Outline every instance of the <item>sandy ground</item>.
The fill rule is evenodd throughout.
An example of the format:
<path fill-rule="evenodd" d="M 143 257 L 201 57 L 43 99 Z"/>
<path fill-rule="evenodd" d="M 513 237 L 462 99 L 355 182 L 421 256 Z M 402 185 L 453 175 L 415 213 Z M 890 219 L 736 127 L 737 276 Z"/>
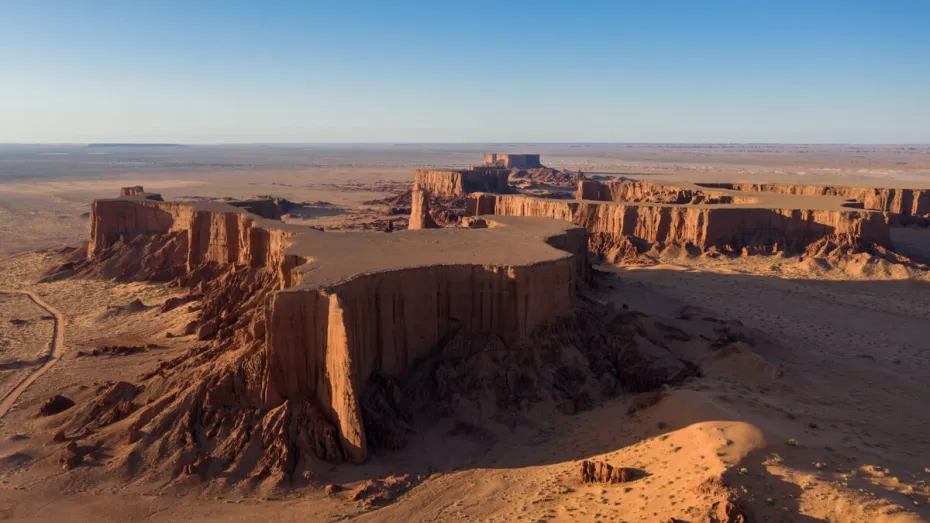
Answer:
<path fill-rule="evenodd" d="M 140 185 L 169 199 L 196 197 L 247 197 L 268 194 L 301 202 L 327 202 L 333 205 L 318 208 L 299 223 L 329 227 L 371 219 L 371 209 L 362 202 L 384 197 L 410 182 L 414 168 L 463 167 L 480 163 L 481 153 L 504 147 L 542 155 L 543 163 L 559 169 L 581 170 L 590 174 L 624 175 L 649 180 L 694 182 L 765 182 L 930 188 L 930 146 L 810 145 L 687 145 L 527 144 L 503 146 L 478 144 L 376 145 L 210 146 L 167 148 L 90 148 L 82 146 L 0 146 L 0 256 L 31 250 L 57 247 L 87 238 L 89 205 L 94 198 L 113 197 L 121 186 Z"/>
<path fill-rule="evenodd" d="M 305 488 L 273 493 L 257 487 L 219 491 L 194 483 L 184 492 L 143 485 L 86 466 L 67 473 L 57 466 L 58 447 L 49 444 L 57 419 L 32 417 L 43 399 L 60 392 L 78 401 L 91 396 L 99 383 L 132 378 L 191 347 L 190 338 L 165 338 L 165 333 L 190 319 L 185 307 L 160 315 L 155 306 L 177 291 L 162 286 L 77 280 L 38 285 L 39 275 L 59 258 L 54 252 L 25 252 L 80 241 L 87 236 L 86 207 L 94 197 L 113 195 L 119 186 L 141 184 L 168 197 L 278 195 L 301 201 L 326 201 L 352 212 L 364 212 L 363 201 L 386 195 L 372 188 L 382 181 L 409 181 L 412 168 L 434 157 L 436 165 L 471 163 L 465 149 L 418 151 L 411 161 L 361 156 L 351 166 L 340 155 L 328 165 L 307 170 L 263 170 L 260 181 L 248 170 L 225 174 L 198 168 L 185 173 L 140 171 L 103 176 L 49 177 L 42 184 L 0 180 L 0 238 L 0 254 L 27 253 L 0 259 L 0 288 L 32 290 L 66 316 L 66 337 L 62 359 L 27 390 L 0 423 L 0 521 L 448 521 L 666 521 L 673 516 L 689 522 L 712 499 L 700 486 L 710 477 L 721 476 L 740 493 L 758 521 L 930 521 L 930 415 L 926 385 L 930 368 L 930 281 L 925 273 L 876 274 L 861 270 L 819 272 L 795 259 L 759 257 L 716 260 L 671 258 L 655 266 L 606 268 L 597 291 L 601 299 L 654 315 L 687 329 L 681 313 L 739 321 L 754 332 L 753 346 L 714 357 L 702 365 L 705 374 L 671 391 L 657 406 L 629 415 L 630 397 L 618 397 L 571 417 L 542 407 L 526 414 L 520 423 L 478 435 L 452 434 L 448 424 L 422 428 L 406 450 L 375 456 L 365 466 L 335 466 Z M 621 152 L 598 150 L 586 157 L 568 146 L 555 151 L 555 163 L 617 171 L 626 168 L 688 178 L 699 169 L 723 179 L 795 179 L 835 169 L 830 180 L 866 180 L 884 174 L 893 182 L 930 174 L 926 153 L 879 148 L 871 161 L 829 150 L 809 158 L 782 150 L 734 151 L 631 149 L 624 160 Z M 53 332 L 44 312 L 19 295 L 0 295 L 0 363 L 35 360 L 46 351 Z M 364 480 L 403 473 L 415 478 L 394 503 L 379 509 L 366 508 L 343 493 L 328 497 L 322 486 L 336 483 L 349 489 Z M 582 484 L 577 471 L 582 459 L 596 459 L 645 471 L 643 479 L 620 485 Z M 109 344 L 154 346 L 130 356 L 77 357 L 78 352 Z M 924 250 L 922 230 L 900 240 Z M 133 312 L 123 307 L 137 298 L 147 307 Z M 31 325 L 14 327 L 9 319 L 35 319 Z M 338 222 L 339 215 L 329 210 L 318 218 Z"/>
<path fill-rule="evenodd" d="M 813 280 L 741 273 L 727 264 L 699 267 L 665 264 L 644 268 L 614 268 L 602 281 L 601 298 L 665 318 L 674 325 L 684 307 L 699 308 L 700 314 L 738 320 L 759 333 L 754 349 L 706 364 L 706 375 L 674 391 L 654 408 L 629 416 L 629 398 L 612 399 L 593 409 L 570 417 L 549 411 L 528 413 L 524 424 L 486 438 L 450 437 L 446 427 L 423 428 L 421 439 L 404 451 L 374 457 L 368 465 L 337 467 L 320 482 L 350 486 L 363 479 L 407 472 L 423 477 L 393 504 L 374 511 L 340 496 L 326 497 L 318 486 L 274 496 L 255 489 L 217 493 L 194 487 L 186 494 L 87 475 L 68 475 L 54 467 L 55 449 L 45 444 L 55 424 L 30 417 L 42 399 L 58 391 L 76 399 L 88 395 L 96 383 L 130 377 L 183 349 L 185 341 L 163 339 L 164 326 L 185 322 L 184 311 L 172 311 L 179 317 L 163 318 L 152 310 L 108 316 L 108 305 L 122 305 L 137 297 L 152 304 L 171 295 L 163 286 L 80 281 L 33 285 L 38 293 L 68 315 L 68 346 L 63 361 L 26 392 L 0 428 L 1 515 L 42 520 L 97 521 L 102 513 L 117 521 L 289 521 L 359 519 L 365 521 L 537 521 L 657 521 L 660 516 L 687 518 L 706 498 L 699 485 L 716 474 L 744 491 L 747 502 L 762 521 L 916 521 L 930 517 L 926 447 L 930 418 L 923 407 L 930 355 L 925 329 L 930 316 L 929 284 L 921 281 Z M 624 485 L 582 485 L 576 474 L 581 459 L 598 459 L 647 471 L 646 478 Z M 75 351 L 117 340 L 124 344 L 159 343 L 160 348 L 129 357 L 75 358 Z M 45 254 L 18 257 L 0 264 L 0 279 L 40 265 Z"/>
<path fill-rule="evenodd" d="M 4 396 L 33 370 L 40 367 L 49 353 L 53 322 L 46 311 L 35 304 L 26 295 L 0 292 L 0 317 L 3 321 L 0 325 L 0 398 Z"/>

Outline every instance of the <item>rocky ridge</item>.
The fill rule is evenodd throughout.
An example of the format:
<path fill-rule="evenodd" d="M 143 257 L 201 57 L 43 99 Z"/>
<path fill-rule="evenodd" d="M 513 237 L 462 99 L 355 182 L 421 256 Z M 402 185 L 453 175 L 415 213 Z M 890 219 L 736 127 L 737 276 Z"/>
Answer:
<path fill-rule="evenodd" d="M 558 200 L 534 198 L 523 195 L 507 195 L 474 193 L 469 195 L 466 214 L 485 215 L 546 217 L 569 221 L 585 228 L 599 249 L 608 248 L 631 239 L 635 242 L 660 248 L 674 244 L 693 247 L 698 253 L 712 248 L 726 252 L 738 252 L 744 248 L 772 251 L 803 252 L 807 245 L 827 236 L 836 234 L 865 244 L 890 245 L 889 228 L 883 214 L 859 210 L 835 211 L 788 209 L 769 209 L 749 207 L 711 207 L 692 205 L 674 205 Z"/>

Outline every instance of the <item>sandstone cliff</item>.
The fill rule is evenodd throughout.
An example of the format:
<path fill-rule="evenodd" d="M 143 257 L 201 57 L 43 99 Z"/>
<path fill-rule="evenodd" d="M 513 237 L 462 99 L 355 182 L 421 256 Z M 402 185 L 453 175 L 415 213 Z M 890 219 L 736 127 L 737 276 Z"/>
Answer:
<path fill-rule="evenodd" d="M 668 203 L 675 204 L 717 204 L 750 203 L 754 200 L 750 197 L 738 198 L 718 192 L 696 189 L 684 188 L 670 185 L 629 180 L 622 180 L 605 182 L 592 180 L 580 180 L 578 184 L 577 199 L 595 201 Z"/>
<path fill-rule="evenodd" d="M 930 189 L 906 189 L 806 185 L 774 184 L 741 183 L 707 183 L 699 185 L 706 187 L 752 192 L 772 192 L 791 195 L 820 195 L 841 196 L 861 203 L 865 209 L 880 211 L 905 216 L 930 216 Z"/>
<path fill-rule="evenodd" d="M 463 170 L 415 170 L 415 183 L 434 196 L 445 199 L 461 198 L 472 192 L 481 192 L 506 193 L 508 189 L 508 182 L 510 171 L 506 169 L 477 167 Z"/>
<path fill-rule="evenodd" d="M 592 235 L 621 242 L 624 236 L 629 236 L 659 247 L 669 244 L 691 245 L 702 250 L 711 248 L 737 250 L 746 247 L 774 247 L 802 252 L 806 245 L 827 235 L 842 234 L 857 238 L 866 243 L 889 245 L 889 229 L 883 214 L 858 210 L 832 211 L 789 209 L 768 209 L 748 207 L 720 207 L 689 205 L 659 205 L 537 199 L 521 195 L 500 195 L 477 193 L 468 196 L 467 213 L 507 216 L 530 216 L 554 218 L 569 221 L 583 227 Z"/>
<path fill-rule="evenodd" d="M 263 343 L 261 370 L 252 368 L 249 380 L 261 380 L 260 408 L 280 433 L 293 433 L 284 425 L 311 418 L 319 428 L 311 445 L 324 455 L 361 462 L 367 457 L 366 431 L 359 402 L 372 375 L 400 376 L 450 334 L 460 331 L 494 334 L 510 344 L 527 340 L 538 327 L 571 313 L 578 279 L 585 277 L 585 230 L 552 220 L 494 219 L 494 226 L 478 230 L 461 228 L 383 233 L 326 233 L 265 219 L 232 205 L 159 202 L 136 197 L 94 201 L 88 260 L 103 260 L 137 241 L 170 238 L 173 256 L 163 256 L 162 263 L 182 263 L 186 273 L 178 281 L 188 287 L 214 286 L 225 298 L 216 300 L 218 309 L 200 320 L 200 331 L 224 340 L 243 330 L 253 333 L 250 343 Z M 252 295 L 267 298 L 267 306 L 250 297 L 248 310 L 264 310 L 263 315 L 243 315 L 233 297 L 241 295 L 241 285 Z M 255 279 L 225 287 L 218 275 L 243 273 L 238 267 L 247 268 Z M 331 427 L 338 449 L 320 441 Z M 159 255 L 160 249 L 132 252 L 148 258 Z"/>
<path fill-rule="evenodd" d="M 429 193 L 422 189 L 420 185 L 415 183 L 411 191 L 411 212 L 408 224 L 408 229 L 414 230 L 419 229 L 432 229 L 439 228 L 439 226 L 430 214 L 429 197 Z"/>
<path fill-rule="evenodd" d="M 187 247 L 185 262 L 188 271 L 205 262 L 225 264 L 239 264 L 255 268 L 295 266 L 300 263 L 296 258 L 288 259 L 284 250 L 295 229 L 267 227 L 261 226 L 256 222 L 267 220 L 231 205 L 223 204 L 192 204 L 165 202 L 141 198 L 94 200 L 91 212 L 91 229 L 88 250 L 88 259 L 97 257 L 113 244 L 122 239 L 143 235 L 183 233 Z M 290 275 L 281 273 L 282 287 L 288 283 Z"/>
<path fill-rule="evenodd" d="M 145 193 L 143 186 L 132 186 L 128 187 L 122 187 L 120 190 L 120 197 L 127 196 L 132 196 L 141 195 Z"/>

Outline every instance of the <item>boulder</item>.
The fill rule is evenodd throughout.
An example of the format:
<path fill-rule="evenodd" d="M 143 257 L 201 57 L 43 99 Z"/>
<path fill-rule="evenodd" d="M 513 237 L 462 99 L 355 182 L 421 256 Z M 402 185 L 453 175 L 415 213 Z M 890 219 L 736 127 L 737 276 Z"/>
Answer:
<path fill-rule="evenodd" d="M 75 402 L 69 398 L 61 395 L 57 395 L 51 398 L 50 398 L 43 403 L 38 412 L 38 416 L 50 416 L 64 411 L 74 406 Z"/>

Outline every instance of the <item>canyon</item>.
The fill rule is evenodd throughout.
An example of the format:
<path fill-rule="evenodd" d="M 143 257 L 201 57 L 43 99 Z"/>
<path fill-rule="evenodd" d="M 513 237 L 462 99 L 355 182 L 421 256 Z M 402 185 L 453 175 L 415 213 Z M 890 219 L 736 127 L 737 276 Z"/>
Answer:
<path fill-rule="evenodd" d="M 21 377 L 41 367 L 53 324 L 65 327 L 53 350 L 57 359 L 15 398 L 0 423 L 1 510 L 44 517 L 77 508 L 69 519 L 88 520 L 100 492 L 120 519 L 247 518 L 397 520 L 452 519 L 655 519 L 655 514 L 688 521 L 755 520 L 812 514 L 837 520 L 895 521 L 923 515 L 926 495 L 915 460 L 926 425 L 918 412 L 927 268 L 899 253 L 897 233 L 923 233 L 919 190 L 891 186 L 841 194 L 835 189 L 768 189 L 709 178 L 707 183 L 551 168 L 490 168 L 425 168 L 411 182 L 409 169 L 389 183 L 347 180 L 318 194 L 304 190 L 298 174 L 263 185 L 251 177 L 227 194 L 184 187 L 149 193 L 143 179 L 106 190 L 120 197 L 95 197 L 83 222 L 87 246 L 32 252 L 0 261 L 0 285 L 14 293 L 27 288 L 57 312 L 26 311 L 16 294 L 5 295 L 3 336 L 25 340 L 16 346 L 23 362 L 0 362 Z M 62 498 L 39 507 L 22 488 L 40 489 Z M 357 215 L 337 195 L 359 201 Z M 831 478 L 855 488 L 833 491 Z M 495 172 L 483 180 L 461 174 Z M 881 426 L 863 418 L 898 420 Z M 855 384 L 872 382 L 866 395 Z"/>

